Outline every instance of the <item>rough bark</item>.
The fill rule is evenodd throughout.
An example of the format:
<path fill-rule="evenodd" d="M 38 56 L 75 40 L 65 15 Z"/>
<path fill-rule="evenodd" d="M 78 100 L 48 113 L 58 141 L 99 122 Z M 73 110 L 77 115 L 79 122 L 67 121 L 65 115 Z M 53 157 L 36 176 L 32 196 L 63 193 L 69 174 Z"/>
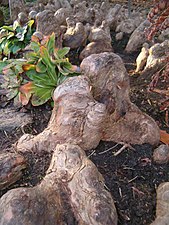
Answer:
<path fill-rule="evenodd" d="M 93 95 L 96 100 L 103 103 L 106 106 L 108 114 L 106 117 L 102 132 L 102 140 L 120 142 L 124 142 L 132 144 L 138 144 L 149 143 L 153 145 L 158 144 L 160 137 L 159 133 L 159 129 L 157 125 L 153 119 L 146 114 L 140 111 L 135 105 L 131 103 L 129 95 L 129 78 L 126 70 L 121 58 L 117 55 L 113 53 L 102 53 L 100 54 L 94 54 L 86 58 L 82 61 L 81 66 L 83 74 L 89 77 L 91 81 L 93 89 Z"/>
<path fill-rule="evenodd" d="M 0 190 L 4 189 L 14 183 L 21 178 L 22 174 L 22 171 L 25 167 L 26 169 L 26 162 L 23 156 L 20 155 L 16 153 L 9 153 L 5 152 L 0 154 Z"/>
<path fill-rule="evenodd" d="M 117 216 L 115 207 L 111 196 L 104 188 L 104 181 L 102 176 L 98 171 L 94 164 L 87 158 L 84 151 L 79 146 L 70 144 L 64 144 L 62 145 L 57 145 L 52 158 L 51 163 L 45 177 L 41 183 L 35 187 L 31 188 L 18 188 L 10 191 L 3 195 L 0 201 L 0 225 L 16 225 L 20 224 L 29 225 L 27 224 L 37 225 L 74 224 L 87 225 L 117 225 Z"/>

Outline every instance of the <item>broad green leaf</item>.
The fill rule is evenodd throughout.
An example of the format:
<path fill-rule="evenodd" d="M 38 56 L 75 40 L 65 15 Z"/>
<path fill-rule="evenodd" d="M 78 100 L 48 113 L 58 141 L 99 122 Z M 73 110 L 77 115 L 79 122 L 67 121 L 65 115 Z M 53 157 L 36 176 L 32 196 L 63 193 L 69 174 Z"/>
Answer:
<path fill-rule="evenodd" d="M 43 64 L 42 59 L 39 59 L 37 64 L 36 67 L 36 71 L 39 73 L 45 73 L 47 69 L 46 67 L 47 66 Z"/>
<path fill-rule="evenodd" d="M 54 31 L 47 42 L 46 47 L 47 45 L 47 49 L 49 53 L 49 54 L 53 54 L 55 46 L 55 36 Z"/>
<path fill-rule="evenodd" d="M 14 31 L 13 27 L 11 26 L 2 26 L 0 29 L 3 30 Z"/>
<path fill-rule="evenodd" d="M 0 61 L 0 73 L 4 72 L 3 71 L 3 69 L 8 63 L 8 61 Z"/>
<path fill-rule="evenodd" d="M 39 88 L 38 90 L 37 88 L 31 99 L 31 102 L 33 106 L 37 106 L 41 105 L 45 103 L 50 99 L 51 99 L 54 89 L 50 90 L 52 89 Z"/>
<path fill-rule="evenodd" d="M 13 89 L 8 89 L 8 93 L 6 95 L 7 99 L 10 100 L 16 97 L 19 91 L 18 92 L 18 88 L 11 88 Z"/>
<path fill-rule="evenodd" d="M 9 38 L 14 37 L 15 33 L 14 35 L 14 32 L 9 32 L 7 38 L 7 39 L 11 39 Z"/>
<path fill-rule="evenodd" d="M 49 76 L 52 81 L 56 81 L 56 77 L 57 79 L 56 74 L 55 65 L 53 64 L 50 56 L 48 51 L 47 50 L 44 46 L 41 46 L 40 49 L 40 54 L 42 58 L 42 62 L 46 65 L 47 69 L 47 72 Z"/>
<path fill-rule="evenodd" d="M 13 24 L 13 31 L 17 30 L 16 29 L 19 25 L 18 21 L 16 19 Z"/>
<path fill-rule="evenodd" d="M 3 50 L 4 55 L 6 55 L 7 56 L 10 52 L 8 45 L 9 47 L 9 43 L 7 42 L 4 47 L 4 52 Z"/>
<path fill-rule="evenodd" d="M 63 59 L 61 58 L 65 57 L 66 53 L 67 55 L 70 50 L 70 48 L 69 47 L 65 47 L 61 49 L 55 49 L 54 54 L 54 56 L 58 59 Z"/>
<path fill-rule="evenodd" d="M 38 53 L 40 50 L 40 44 L 36 42 L 31 42 L 30 46 L 32 50 L 36 53 Z"/>
<path fill-rule="evenodd" d="M 12 53 L 15 54 L 22 49 L 20 48 L 22 47 L 15 45 L 12 50 Z"/>

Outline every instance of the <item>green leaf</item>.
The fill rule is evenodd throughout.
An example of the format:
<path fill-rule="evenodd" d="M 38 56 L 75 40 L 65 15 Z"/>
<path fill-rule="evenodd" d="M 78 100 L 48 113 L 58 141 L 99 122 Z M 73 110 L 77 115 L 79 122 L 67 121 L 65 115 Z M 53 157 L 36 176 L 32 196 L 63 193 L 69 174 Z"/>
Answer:
<path fill-rule="evenodd" d="M 67 55 L 70 50 L 70 48 L 69 47 L 65 47 L 61 49 L 55 49 L 54 54 L 54 56 L 58 59 L 63 59 L 61 58 L 65 57 L 66 53 Z"/>
<path fill-rule="evenodd" d="M 5 44 L 3 52 L 5 56 L 6 55 L 7 56 L 10 52 L 8 45 L 9 45 L 9 42 L 5 42 L 7 43 Z"/>
<path fill-rule="evenodd" d="M 45 88 L 36 88 L 35 92 L 32 97 L 31 100 L 31 102 L 33 106 L 37 106 L 41 105 L 45 103 L 50 99 L 51 99 L 54 89 L 53 87 L 53 89 L 49 88 L 51 89 Z"/>
<path fill-rule="evenodd" d="M 14 35 L 14 32 L 9 32 L 7 38 L 8 40 L 13 37 L 14 37 L 15 33 Z"/>
<path fill-rule="evenodd" d="M 43 64 L 42 59 L 39 59 L 37 64 L 36 67 L 36 71 L 39 73 L 45 73 L 47 70 L 46 66 Z"/>
<path fill-rule="evenodd" d="M 31 42 L 30 46 L 32 50 L 36 53 L 38 53 L 40 50 L 40 44 L 36 42 Z"/>
<path fill-rule="evenodd" d="M 4 72 L 3 71 L 3 69 L 8 63 L 8 61 L 0 61 L 0 73 Z"/>
<path fill-rule="evenodd" d="M 47 49 L 43 46 L 41 46 L 40 49 L 40 54 L 42 58 L 42 62 L 46 65 L 47 69 L 47 72 L 51 80 L 55 82 L 57 78 L 56 73 L 55 66 L 52 62 L 51 58 Z"/>
<path fill-rule="evenodd" d="M 12 53 L 15 54 L 21 50 L 21 47 L 16 45 L 15 45 L 12 50 Z"/>
<path fill-rule="evenodd" d="M 13 89 L 8 89 L 8 93 L 6 95 L 7 99 L 10 100 L 16 97 L 19 91 L 18 92 L 18 88 L 11 88 Z"/>
<path fill-rule="evenodd" d="M 13 31 L 15 31 L 18 26 L 20 26 L 17 20 L 15 20 L 13 24 Z"/>
<path fill-rule="evenodd" d="M 47 42 L 47 46 L 46 44 L 47 48 L 47 49 L 49 53 L 49 54 L 53 54 L 55 46 L 55 36 L 54 31 Z"/>
<path fill-rule="evenodd" d="M 4 30 L 10 31 L 14 31 L 13 27 L 11 26 L 2 26 L 0 29 L 6 31 Z"/>

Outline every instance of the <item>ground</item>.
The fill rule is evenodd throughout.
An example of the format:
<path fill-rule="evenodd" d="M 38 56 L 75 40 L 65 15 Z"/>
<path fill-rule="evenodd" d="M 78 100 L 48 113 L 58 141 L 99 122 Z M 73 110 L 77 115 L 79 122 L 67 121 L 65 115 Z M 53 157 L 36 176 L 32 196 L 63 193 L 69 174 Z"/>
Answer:
<path fill-rule="evenodd" d="M 119 145 L 113 148 L 116 143 L 108 142 L 101 142 L 97 148 L 87 152 L 88 157 L 93 161 L 105 179 L 105 188 L 111 192 L 117 209 L 119 221 L 118 225 L 132 225 L 136 224 L 141 225 L 149 225 L 154 220 L 155 216 L 156 192 L 156 187 L 163 182 L 168 181 L 169 175 L 169 164 L 159 165 L 155 164 L 152 160 L 153 147 L 148 144 L 133 146 L 134 149 L 125 149 L 123 152 L 116 156 L 114 154 L 121 146 Z M 135 60 L 138 52 L 127 56 L 124 52 L 124 47 L 127 41 L 127 36 L 124 40 L 115 44 L 114 51 L 120 55 L 123 59 L 130 76 L 131 84 L 131 99 L 140 109 L 154 118 L 157 122 L 161 129 L 169 130 L 166 123 L 166 115 L 165 111 L 161 111 L 158 101 L 157 95 L 151 94 L 147 91 L 148 85 L 151 80 L 149 80 L 140 86 L 138 79 L 133 73 L 135 66 Z M 23 129 L 15 130 L 11 133 L 0 132 L 0 149 L 7 149 L 11 152 L 11 147 L 24 132 L 36 134 L 42 131 L 46 127 L 51 114 L 51 108 L 49 103 L 43 106 L 34 108 L 30 106 L 22 107 L 18 109 L 26 112 L 32 115 L 34 121 L 32 125 Z M 50 163 L 51 155 L 36 155 L 27 154 L 28 166 L 24 173 L 23 178 L 15 184 L 12 185 L 9 189 L 21 186 L 25 186 L 28 187 L 36 185 L 43 177 Z M 73 53 L 69 56 L 76 61 L 77 59 L 78 52 L 71 52 Z M 4 107 L 13 107 L 11 102 L 5 106 L 1 104 L 0 105 Z M 1 196 L 9 190 L 4 190 L 0 192 Z M 2 102 L 2 96 L 0 100 Z"/>

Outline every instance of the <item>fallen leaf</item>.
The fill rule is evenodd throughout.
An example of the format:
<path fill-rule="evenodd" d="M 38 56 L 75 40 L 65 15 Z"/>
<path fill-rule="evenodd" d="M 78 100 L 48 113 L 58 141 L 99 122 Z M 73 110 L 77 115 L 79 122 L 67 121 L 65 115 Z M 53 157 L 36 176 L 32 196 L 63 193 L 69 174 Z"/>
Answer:
<path fill-rule="evenodd" d="M 169 144 L 169 133 L 168 133 L 164 130 L 160 130 L 160 141 L 164 143 L 165 144 Z"/>

